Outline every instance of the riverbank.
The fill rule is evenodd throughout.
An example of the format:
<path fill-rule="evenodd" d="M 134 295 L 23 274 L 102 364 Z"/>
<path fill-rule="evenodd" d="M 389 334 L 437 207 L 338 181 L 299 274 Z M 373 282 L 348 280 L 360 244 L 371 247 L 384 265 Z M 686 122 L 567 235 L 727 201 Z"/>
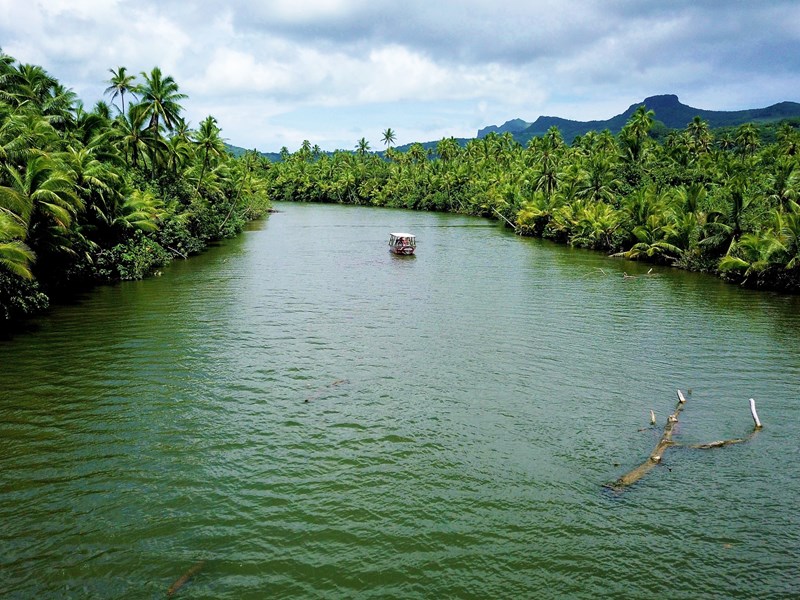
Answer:
<path fill-rule="evenodd" d="M 460 147 L 453 138 L 441 140 L 435 153 L 427 153 L 419 143 L 402 152 L 389 148 L 383 158 L 364 152 L 313 153 L 308 145 L 271 166 L 267 173 L 269 193 L 273 199 L 409 208 L 485 216 L 510 223 L 520 234 L 535 236 L 620 257 L 714 274 L 732 283 L 760 289 L 800 293 L 800 135 L 797 123 L 785 122 L 775 132 L 747 124 L 716 137 L 702 120 L 696 119 L 683 131 L 673 131 L 660 143 L 648 135 L 658 116 L 641 108 L 618 135 L 589 133 L 566 144 L 556 129 L 522 147 L 509 135 L 489 135 Z M 762 138 L 778 139 L 772 143 L 761 142 Z"/>
<path fill-rule="evenodd" d="M 216 119 L 209 115 L 194 131 L 182 117 L 182 102 L 185 98 L 174 79 L 156 67 L 138 76 L 127 74 L 125 67 L 114 68 L 106 91 L 112 102 L 99 102 L 88 112 L 75 94 L 39 66 L 21 64 L 3 53 L 0 63 L 0 244 L 0 333 L 49 307 L 51 299 L 65 297 L 87 286 L 146 277 L 177 257 L 183 259 L 203 251 L 212 242 L 239 234 L 247 221 L 264 215 L 270 206 L 262 177 L 261 156 L 251 151 L 236 159 L 226 152 Z"/>

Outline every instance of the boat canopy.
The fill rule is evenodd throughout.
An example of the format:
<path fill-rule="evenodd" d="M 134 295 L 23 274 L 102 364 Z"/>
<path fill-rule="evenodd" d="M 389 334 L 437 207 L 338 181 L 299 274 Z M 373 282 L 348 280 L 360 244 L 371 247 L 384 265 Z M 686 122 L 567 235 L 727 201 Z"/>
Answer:
<path fill-rule="evenodd" d="M 394 233 L 390 233 L 389 244 L 390 246 L 395 247 L 414 248 L 416 245 L 416 240 L 415 235 L 408 233 L 396 232 Z"/>

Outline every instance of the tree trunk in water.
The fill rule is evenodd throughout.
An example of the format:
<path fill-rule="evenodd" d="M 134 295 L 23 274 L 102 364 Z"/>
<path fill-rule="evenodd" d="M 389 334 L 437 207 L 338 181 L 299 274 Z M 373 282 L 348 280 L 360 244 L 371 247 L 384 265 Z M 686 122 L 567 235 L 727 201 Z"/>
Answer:
<path fill-rule="evenodd" d="M 617 491 L 622 491 L 637 482 L 661 461 L 663 454 L 668 448 L 677 444 L 672 439 L 673 432 L 678 420 L 679 413 L 683 410 L 686 400 L 682 392 L 677 390 L 678 402 L 673 413 L 669 416 L 661 437 L 658 443 L 645 462 L 630 471 L 619 478 L 613 483 L 605 486 Z M 755 408 L 755 400 L 750 398 L 750 409 L 755 425 L 753 432 L 747 438 L 741 438 L 717 441 L 709 443 L 685 446 L 696 449 L 712 449 L 749 441 L 762 427 Z"/>

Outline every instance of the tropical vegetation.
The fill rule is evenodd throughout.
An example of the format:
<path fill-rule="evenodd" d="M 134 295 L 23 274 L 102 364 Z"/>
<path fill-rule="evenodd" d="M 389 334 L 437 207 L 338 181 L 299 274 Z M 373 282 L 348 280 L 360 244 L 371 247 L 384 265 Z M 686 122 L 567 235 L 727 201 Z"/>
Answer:
<path fill-rule="evenodd" d="M 786 120 L 779 126 L 748 123 L 715 131 L 698 115 L 679 130 L 659 130 L 654 112 L 640 105 L 618 133 L 590 131 L 567 143 L 556 126 L 520 145 L 509 132 L 468 140 L 442 139 L 433 147 L 416 144 L 396 149 L 396 133 L 391 127 L 382 132 L 383 152 L 374 152 L 364 136 L 350 149 L 327 154 L 306 140 L 295 153 L 283 148 L 274 162 L 253 151 L 233 156 L 223 142 L 218 121 L 209 115 L 194 130 L 182 116 L 184 96 L 175 80 L 156 67 L 135 77 L 125 67 L 111 68 L 105 92 L 110 102 L 101 101 L 87 111 L 77 96 L 39 66 L 20 63 L 0 50 L 0 326 L 45 308 L 51 299 L 84 285 L 145 277 L 173 259 L 200 252 L 215 240 L 238 234 L 248 220 L 264 215 L 273 200 L 323 202 L 454 212 L 500 219 L 521 233 L 617 256 L 712 273 L 746 286 L 800 292 L 800 133 L 797 120 Z"/>
<path fill-rule="evenodd" d="M 621 257 L 717 274 L 726 279 L 749 286 L 796 292 L 800 290 L 800 139 L 797 120 L 780 124 L 773 142 L 766 142 L 769 127 L 745 124 L 719 134 L 698 116 L 681 129 L 669 131 L 660 143 L 654 136 L 655 113 L 640 105 L 618 134 L 591 131 L 566 143 L 555 126 L 523 147 L 509 133 L 493 134 L 461 144 L 452 137 L 440 140 L 433 151 L 415 143 L 403 151 L 391 146 L 397 134 L 390 128 L 383 132 L 384 153 L 371 153 L 365 137 L 357 141 L 355 150 L 323 154 L 308 151 L 309 141 L 295 153 L 284 152 L 266 173 L 270 197 L 276 200 L 342 203 L 454 212 L 502 219 L 521 234 L 536 236 Z"/>
<path fill-rule="evenodd" d="M 105 92 L 111 102 L 100 101 L 88 111 L 76 95 L 38 65 L 22 64 L 0 51 L 0 327 L 46 307 L 51 299 L 88 284 L 140 278 L 159 269 L 170 260 L 202 251 L 212 241 L 238 234 L 247 220 L 263 215 L 269 207 L 263 159 L 253 151 L 236 158 L 226 152 L 217 121 L 210 115 L 194 130 L 182 117 L 184 96 L 172 76 L 163 74 L 158 67 L 134 77 L 123 67 L 112 69 Z"/>

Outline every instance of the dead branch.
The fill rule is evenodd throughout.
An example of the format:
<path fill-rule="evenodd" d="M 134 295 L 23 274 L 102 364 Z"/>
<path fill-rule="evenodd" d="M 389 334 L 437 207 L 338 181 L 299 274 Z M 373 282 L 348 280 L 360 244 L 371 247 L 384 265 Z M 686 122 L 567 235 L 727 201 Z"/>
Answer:
<path fill-rule="evenodd" d="M 514 224 L 495 208 L 493 206 L 493 211 L 499 216 L 513 229 L 515 233 L 518 233 L 518 229 L 516 225 Z"/>
<path fill-rule="evenodd" d="M 678 444 L 672 440 L 673 431 L 678 420 L 679 413 L 683 410 L 686 400 L 681 391 L 677 389 L 678 402 L 674 412 L 669 416 L 661 437 L 658 443 L 645 462 L 618 478 L 614 483 L 606 486 L 616 491 L 621 491 L 637 482 L 661 461 L 664 452 L 671 446 L 680 446 L 695 449 L 706 449 L 717 448 L 749 441 L 762 426 L 756 412 L 754 399 L 750 399 L 750 409 L 755 425 L 753 432 L 748 437 L 717 441 L 704 444 L 690 445 Z M 651 410 L 651 423 L 654 416 Z"/>

